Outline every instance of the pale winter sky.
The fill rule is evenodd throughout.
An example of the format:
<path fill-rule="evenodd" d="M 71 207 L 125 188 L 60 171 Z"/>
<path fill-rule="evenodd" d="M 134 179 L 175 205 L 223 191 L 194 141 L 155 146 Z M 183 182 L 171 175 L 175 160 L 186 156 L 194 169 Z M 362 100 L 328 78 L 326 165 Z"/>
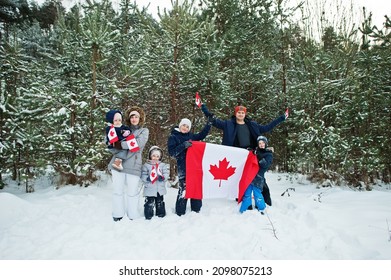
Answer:
<path fill-rule="evenodd" d="M 352 3 L 358 7 L 360 11 L 364 5 L 369 11 L 372 11 L 373 15 L 373 23 L 380 27 L 384 21 L 384 15 L 387 14 L 391 17 L 391 0 L 370 0 L 372 1 L 364 0 L 352 0 Z M 157 6 L 171 8 L 171 0 L 135 0 L 135 2 L 141 6 L 147 6 L 150 2 L 150 9 L 151 13 L 157 13 Z M 301 1 L 306 1 L 304 0 L 285 0 L 293 3 Z M 346 1 L 341 1 L 345 4 L 351 2 L 348 0 Z M 118 0 L 114 0 L 113 2 L 120 1 Z M 180 0 L 178 1 L 184 1 Z M 321 0 L 324 1 L 326 0 Z"/>
<path fill-rule="evenodd" d="M 391 16 L 391 0 L 351 0 L 357 7 L 359 12 L 363 6 L 367 7 L 369 11 L 372 11 L 373 15 L 373 23 L 380 27 L 384 21 L 384 15 L 387 14 Z M 170 8 L 171 6 L 171 0 L 133 0 L 141 7 L 150 4 L 149 8 L 152 14 L 157 14 L 157 6 L 161 6 L 161 9 L 165 7 Z M 68 7 L 72 6 L 76 3 L 84 0 L 63 0 L 63 6 Z M 300 1 L 307 1 L 305 0 L 284 0 L 292 3 Z M 350 3 L 350 0 L 339 1 L 346 4 Z M 327 1 L 338 1 L 338 0 L 317 0 L 322 2 Z M 34 0 L 39 3 L 42 3 L 46 0 Z M 113 3 L 119 3 L 121 0 L 112 0 Z M 312 3 L 315 0 L 311 0 Z M 184 1 L 180 0 L 178 1 Z"/>

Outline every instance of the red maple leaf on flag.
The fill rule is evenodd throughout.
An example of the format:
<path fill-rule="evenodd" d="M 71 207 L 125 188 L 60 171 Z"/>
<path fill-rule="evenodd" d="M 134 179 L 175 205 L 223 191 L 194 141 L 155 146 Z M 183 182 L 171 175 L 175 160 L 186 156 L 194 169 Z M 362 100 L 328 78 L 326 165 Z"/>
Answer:
<path fill-rule="evenodd" d="M 132 140 L 132 142 L 130 142 L 131 147 L 135 146 L 135 144 Z"/>
<path fill-rule="evenodd" d="M 112 129 L 110 132 L 110 136 L 112 137 L 116 134 L 115 133 Z"/>
<path fill-rule="evenodd" d="M 210 169 L 209 172 L 214 176 L 214 180 L 220 180 L 219 185 L 220 188 L 221 186 L 221 180 L 226 180 L 235 173 L 236 167 L 231 167 L 233 166 L 228 167 L 229 163 L 225 157 L 223 160 L 219 160 L 219 167 L 218 167 L 215 165 L 210 165 Z"/>

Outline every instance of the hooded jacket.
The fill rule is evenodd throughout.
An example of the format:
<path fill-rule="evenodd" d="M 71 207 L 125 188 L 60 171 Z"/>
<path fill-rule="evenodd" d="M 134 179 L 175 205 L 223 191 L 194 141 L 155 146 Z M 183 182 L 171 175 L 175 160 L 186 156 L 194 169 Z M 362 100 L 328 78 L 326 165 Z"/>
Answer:
<path fill-rule="evenodd" d="M 128 146 L 126 142 L 121 142 L 122 149 L 127 150 L 127 154 L 126 158 L 122 162 L 123 169 L 121 172 L 137 176 L 141 176 L 142 162 L 142 156 L 143 150 L 148 140 L 149 134 L 148 128 L 144 128 L 143 126 L 145 122 L 145 114 L 143 109 L 137 106 L 130 106 L 126 111 L 124 115 L 124 124 L 131 128 L 131 132 L 134 136 L 140 149 L 136 152 L 131 152 L 128 150 Z M 129 114 L 133 111 L 137 111 L 140 115 L 140 120 L 138 126 L 131 125 L 130 120 L 130 116 Z M 112 153 L 114 154 L 111 160 L 108 165 L 109 170 L 113 169 L 112 168 L 112 164 L 115 159 L 115 153 L 119 151 L 112 151 L 117 149 L 111 149 Z"/>
<path fill-rule="evenodd" d="M 190 133 L 192 132 L 184 133 L 180 132 L 178 126 L 174 127 L 171 132 L 171 134 L 168 139 L 168 143 L 167 143 L 169 155 L 177 159 L 178 175 L 179 179 L 183 179 L 185 177 L 186 169 L 186 159 L 187 149 L 184 143 L 185 142 L 190 140 L 199 141 L 203 140 L 208 134 L 210 130 L 211 126 L 208 122 L 202 130 L 202 131 L 196 134 Z"/>
<path fill-rule="evenodd" d="M 151 171 L 153 166 L 156 166 L 156 164 L 150 160 L 147 160 L 142 167 L 141 178 L 144 184 L 144 196 L 149 197 L 157 197 L 157 192 L 161 195 L 165 195 L 167 192 L 165 185 L 170 173 L 169 169 L 169 165 L 160 161 L 158 163 L 157 161 L 158 167 L 163 176 L 163 181 L 161 180 L 156 180 L 153 184 L 149 178 Z"/>
<path fill-rule="evenodd" d="M 262 149 L 258 148 L 253 152 L 256 154 L 259 165 L 259 170 L 257 174 L 253 180 L 251 184 L 263 190 L 263 188 L 265 181 L 265 174 L 271 165 L 273 160 L 273 155 L 271 151 L 267 149 Z"/>

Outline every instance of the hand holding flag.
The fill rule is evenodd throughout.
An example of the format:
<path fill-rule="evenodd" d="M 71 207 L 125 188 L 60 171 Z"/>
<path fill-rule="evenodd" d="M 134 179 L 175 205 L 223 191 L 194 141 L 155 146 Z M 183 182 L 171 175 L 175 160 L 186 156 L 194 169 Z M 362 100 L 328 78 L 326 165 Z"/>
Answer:
<path fill-rule="evenodd" d="M 155 184 L 153 183 L 157 181 L 155 180 L 164 181 L 164 177 L 161 170 L 160 171 L 159 165 L 157 162 L 154 166 L 153 164 L 151 171 L 149 175 L 149 178 L 152 184 Z"/>
<path fill-rule="evenodd" d="M 198 92 L 196 92 L 195 101 L 196 105 L 200 108 L 202 104 L 200 97 Z"/>
<path fill-rule="evenodd" d="M 157 163 L 155 168 L 155 166 L 152 166 L 151 173 L 150 171 L 149 178 L 152 184 L 154 184 L 156 181 L 158 177 L 158 173 L 157 171 L 158 167 Z"/>
<path fill-rule="evenodd" d="M 115 130 L 115 129 L 114 125 L 111 125 L 110 129 L 107 136 L 108 136 L 108 141 L 109 139 L 110 144 L 114 144 L 113 143 L 118 141 L 119 139 Z"/>
<path fill-rule="evenodd" d="M 133 152 L 138 152 L 136 151 L 140 150 L 139 146 L 136 140 L 134 135 L 133 134 L 129 135 L 126 139 L 126 142 L 128 145 L 130 151 Z"/>

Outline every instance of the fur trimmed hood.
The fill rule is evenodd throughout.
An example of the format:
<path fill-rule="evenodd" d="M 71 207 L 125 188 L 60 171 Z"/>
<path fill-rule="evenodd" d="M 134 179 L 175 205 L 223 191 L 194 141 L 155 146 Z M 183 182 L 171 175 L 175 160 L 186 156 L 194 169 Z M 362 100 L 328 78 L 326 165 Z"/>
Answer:
<path fill-rule="evenodd" d="M 131 125 L 130 120 L 130 116 L 129 114 L 133 111 L 137 111 L 140 115 L 140 119 L 139 126 L 142 127 L 144 126 L 145 122 L 145 114 L 144 110 L 140 107 L 136 106 L 130 106 L 126 111 L 124 115 L 124 124 L 130 127 Z"/>

